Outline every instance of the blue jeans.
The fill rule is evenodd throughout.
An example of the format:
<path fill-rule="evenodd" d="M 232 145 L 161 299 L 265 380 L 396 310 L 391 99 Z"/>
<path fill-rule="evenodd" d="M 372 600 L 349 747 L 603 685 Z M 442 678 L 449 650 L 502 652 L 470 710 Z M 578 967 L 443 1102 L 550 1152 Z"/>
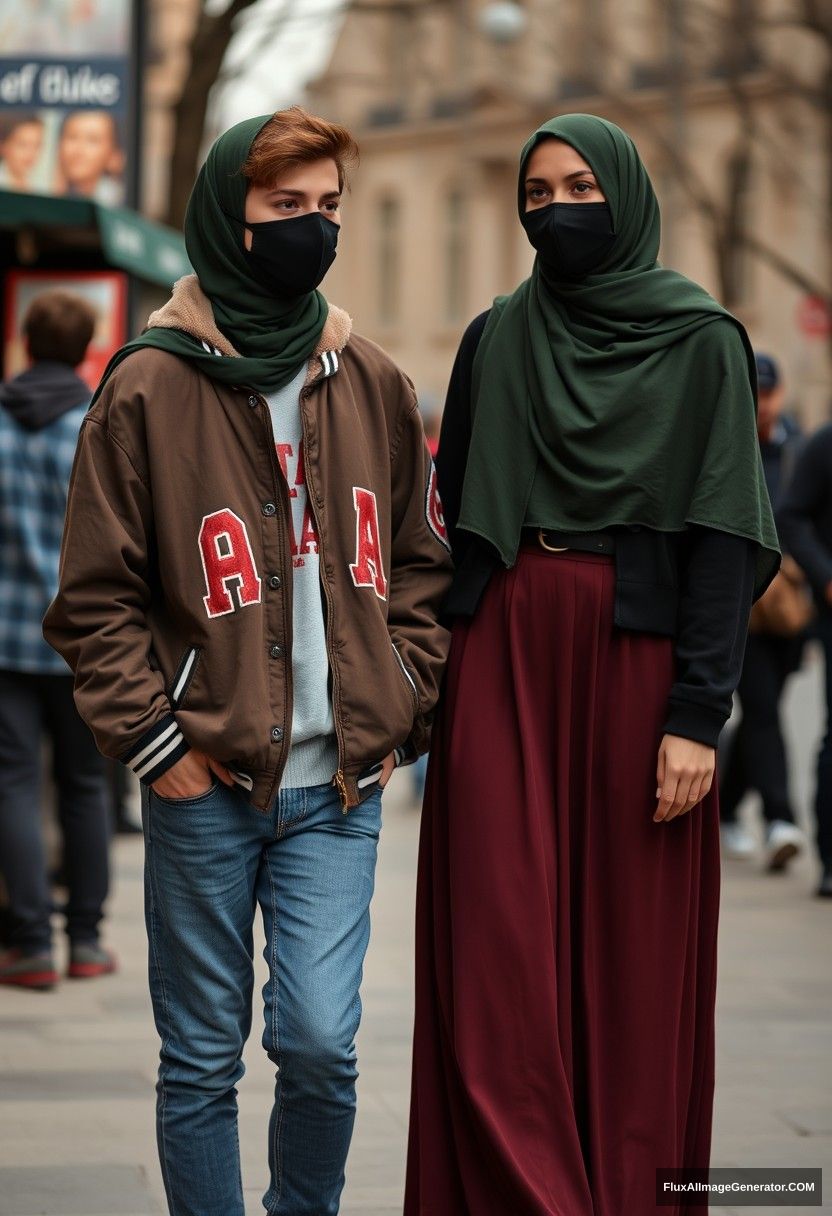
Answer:
<path fill-rule="evenodd" d="M 337 1213 L 355 1114 L 356 1055 L 354 1041 L 361 1015 L 359 991 L 370 926 L 369 915 L 381 818 L 380 790 L 344 816 L 333 786 L 280 791 L 270 815 L 255 811 L 238 791 L 216 783 L 208 793 L 192 799 L 167 801 L 150 791 L 144 813 L 146 847 L 145 896 L 150 955 L 150 991 L 161 1044 L 156 1133 L 170 1216 L 244 1216 L 235 1087 L 243 1074 L 242 1051 L 251 1028 L 253 977 L 253 923 L 258 903 L 263 914 L 270 978 L 263 991 L 265 1010 L 264 1048 L 278 1069 L 268 1140 L 270 1187 L 262 1199 L 268 1213 L 283 1216 L 326 1216 Z"/>

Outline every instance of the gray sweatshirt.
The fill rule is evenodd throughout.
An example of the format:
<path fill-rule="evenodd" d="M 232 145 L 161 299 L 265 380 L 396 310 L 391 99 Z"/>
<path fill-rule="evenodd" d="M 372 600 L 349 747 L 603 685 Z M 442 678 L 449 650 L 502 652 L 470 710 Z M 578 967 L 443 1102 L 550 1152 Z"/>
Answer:
<path fill-rule="evenodd" d="M 302 430 L 299 400 L 307 370 L 305 363 L 290 383 L 267 397 L 272 421 L 278 460 L 288 485 L 291 510 L 293 568 L 293 630 L 292 669 L 294 689 L 291 747 L 282 782 L 282 788 L 299 788 L 330 782 L 338 766 L 337 744 L 330 692 L 323 595 L 320 579 L 319 545 L 314 517 L 308 500 L 303 467 Z"/>

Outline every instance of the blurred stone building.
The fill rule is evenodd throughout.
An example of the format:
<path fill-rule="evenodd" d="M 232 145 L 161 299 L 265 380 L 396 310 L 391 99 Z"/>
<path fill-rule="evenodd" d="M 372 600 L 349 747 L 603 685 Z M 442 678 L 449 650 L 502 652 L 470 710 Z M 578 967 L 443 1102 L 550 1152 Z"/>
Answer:
<path fill-rule="evenodd" d="M 781 359 L 789 377 L 792 398 L 805 420 L 817 421 L 830 412 L 829 311 L 816 297 L 830 279 L 829 209 L 832 163 L 826 50 L 822 38 L 794 21 L 777 18 L 789 4 L 750 0 L 527 0 L 521 4 L 488 0 L 353 0 L 329 64 L 307 95 L 311 109 L 349 124 L 361 142 L 362 162 L 344 209 L 345 228 L 337 262 L 324 287 L 330 297 L 350 310 L 361 330 L 385 346 L 411 375 L 428 410 L 440 405 L 459 335 L 469 320 L 528 274 L 532 255 L 516 216 L 516 175 L 519 150 L 532 129 L 557 112 L 586 111 L 602 114 L 629 129 L 644 156 L 663 206 L 663 260 L 701 282 L 746 321 L 755 342 Z"/>

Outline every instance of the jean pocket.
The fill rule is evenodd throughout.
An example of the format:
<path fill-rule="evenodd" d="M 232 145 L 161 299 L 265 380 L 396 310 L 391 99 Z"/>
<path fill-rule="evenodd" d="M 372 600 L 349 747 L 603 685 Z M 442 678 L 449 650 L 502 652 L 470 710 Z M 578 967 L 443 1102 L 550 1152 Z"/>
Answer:
<path fill-rule="evenodd" d="M 201 804 L 206 801 L 214 794 L 215 794 L 222 783 L 214 776 L 211 786 L 205 791 L 199 794 L 183 798 L 167 798 L 159 794 L 151 788 L 150 792 L 156 800 L 164 805 L 175 806 L 189 806 Z"/>

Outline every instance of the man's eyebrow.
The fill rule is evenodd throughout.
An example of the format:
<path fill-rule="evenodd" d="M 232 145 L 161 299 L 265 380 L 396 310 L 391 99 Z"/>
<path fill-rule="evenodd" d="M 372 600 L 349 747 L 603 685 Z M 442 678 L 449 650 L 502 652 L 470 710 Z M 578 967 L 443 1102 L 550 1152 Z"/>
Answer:
<path fill-rule="evenodd" d="M 278 195 L 282 195 L 297 198 L 305 197 L 306 192 L 299 190 L 294 190 L 287 188 L 275 188 L 269 191 L 269 196 Z M 325 193 L 321 198 L 328 199 L 341 198 L 341 190 L 336 190 Z"/>

